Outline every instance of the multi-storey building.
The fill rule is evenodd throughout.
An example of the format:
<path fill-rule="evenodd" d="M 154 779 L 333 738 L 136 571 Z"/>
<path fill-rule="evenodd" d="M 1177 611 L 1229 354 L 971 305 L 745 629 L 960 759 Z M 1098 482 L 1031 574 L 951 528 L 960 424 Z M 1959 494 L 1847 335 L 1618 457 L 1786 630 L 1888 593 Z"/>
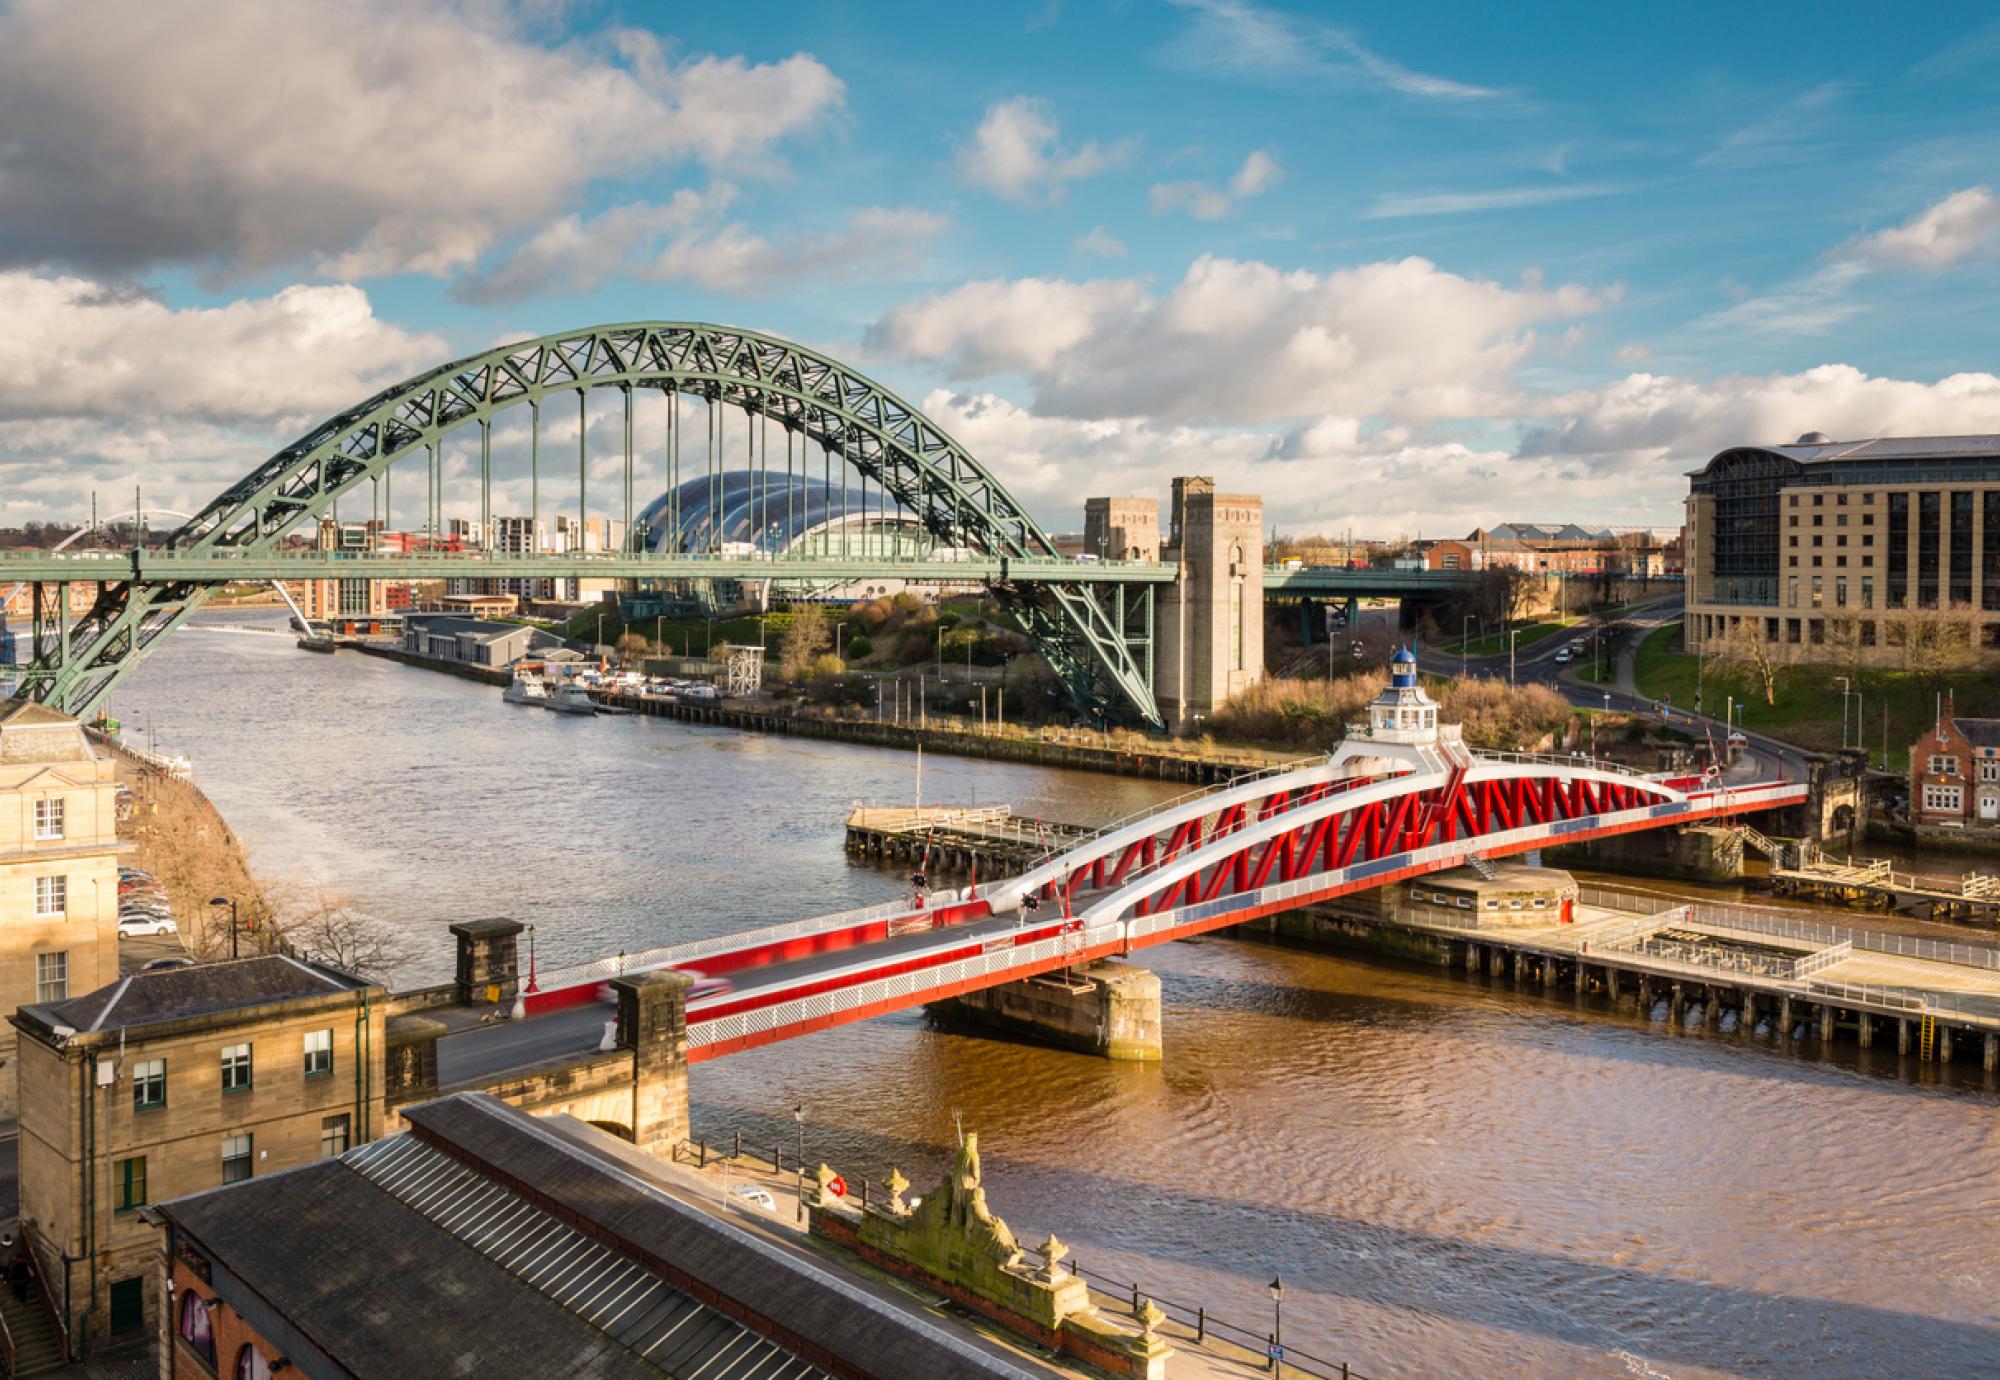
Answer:
<path fill-rule="evenodd" d="M 19 1178 L 22 1233 L 53 1306 L 74 1339 L 137 1334 L 157 1321 L 164 1294 L 160 1234 L 142 1212 L 148 1204 L 266 1175 L 346 1151 L 381 1134 L 383 1122 L 384 989 L 352 974 L 283 956 L 262 957 L 141 973 L 77 997 L 25 1004 L 11 1018 L 18 1035 L 20 1092 Z"/>
<path fill-rule="evenodd" d="M 31 1002 L 59 1001 L 114 981 L 118 975 L 118 858 L 127 847 L 117 836 L 115 762 L 95 750 L 75 720 L 31 701 L 0 702 L 0 1016 Z M 13 1028 L 0 1029 L 0 1115 L 15 1111 L 18 1067 Z"/>
<path fill-rule="evenodd" d="M 1855 659 L 1874 664 L 1898 664 L 1913 636 L 1961 639 L 1989 656 L 2000 650 L 2000 435 L 1834 441 L 1815 431 L 1789 445 L 1732 447 L 1692 474 L 1687 509 L 1687 643 L 1700 650 L 1744 624 L 1789 660 Z"/>

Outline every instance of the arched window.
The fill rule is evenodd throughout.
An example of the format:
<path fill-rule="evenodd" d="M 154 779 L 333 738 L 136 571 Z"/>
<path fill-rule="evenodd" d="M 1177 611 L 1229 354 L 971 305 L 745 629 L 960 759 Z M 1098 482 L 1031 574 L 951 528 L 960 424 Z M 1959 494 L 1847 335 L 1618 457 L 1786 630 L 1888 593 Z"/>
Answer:
<path fill-rule="evenodd" d="M 212 1321 L 208 1304 L 191 1288 L 183 1294 L 179 1320 L 179 1336 L 198 1353 L 212 1367 L 216 1358 Z"/>
<path fill-rule="evenodd" d="M 236 1367 L 236 1380 L 271 1380 L 271 1369 L 268 1361 L 259 1349 L 253 1344 L 246 1344 L 239 1350 Z"/>

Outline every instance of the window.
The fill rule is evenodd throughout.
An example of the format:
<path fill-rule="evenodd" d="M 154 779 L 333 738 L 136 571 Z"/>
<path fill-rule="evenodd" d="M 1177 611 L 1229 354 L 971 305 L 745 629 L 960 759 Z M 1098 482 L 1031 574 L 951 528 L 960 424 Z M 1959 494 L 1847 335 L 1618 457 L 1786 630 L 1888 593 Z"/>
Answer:
<path fill-rule="evenodd" d="M 1815 609 L 1823 606 L 1823 577 L 1816 575 L 1811 578 L 1811 604 Z"/>
<path fill-rule="evenodd" d="M 252 1047 L 248 1042 L 223 1047 L 221 1054 L 221 1086 L 225 1093 L 249 1090 L 252 1085 Z"/>
<path fill-rule="evenodd" d="M 65 836 L 65 802 L 62 798 L 41 799 L 35 802 L 35 838 L 42 841 L 59 840 Z"/>
<path fill-rule="evenodd" d="M 146 1170 L 146 1160 L 142 1155 L 116 1161 L 115 1172 L 117 1186 L 115 1210 L 121 1212 L 132 1211 L 147 1203 Z"/>
<path fill-rule="evenodd" d="M 37 953 L 36 961 L 37 1001 L 41 1003 L 60 1002 L 68 998 L 67 951 Z"/>
<path fill-rule="evenodd" d="M 1934 754 L 1928 758 L 1927 769 L 1928 774 L 1938 776 L 1957 776 L 1959 772 L 1959 761 L 1954 755 Z"/>
<path fill-rule="evenodd" d="M 1848 493 L 1842 492 L 1837 495 L 1836 501 L 1838 506 L 1846 506 L 1848 502 Z"/>
<path fill-rule="evenodd" d="M 1824 494 L 1817 493 L 1813 495 L 1813 506 L 1817 507 L 1824 506 Z"/>
<path fill-rule="evenodd" d="M 1962 813 L 1963 805 L 1963 788 L 1956 786 L 1925 786 L 1923 793 L 1923 808 L 1927 811 L 1953 813 Z"/>
<path fill-rule="evenodd" d="M 252 1137 L 248 1134 L 224 1137 L 222 1144 L 222 1182 L 227 1184 L 246 1180 L 252 1176 Z"/>
<path fill-rule="evenodd" d="M 1865 527 L 1874 525 L 1874 513 L 1862 513 L 1862 518 L 1861 525 Z"/>
<path fill-rule="evenodd" d="M 1979 781 L 1984 782 L 2000 782 L 2000 761 L 1987 760 L 1979 762 Z"/>
<path fill-rule="evenodd" d="M 183 1292 L 178 1329 L 180 1338 L 212 1367 L 215 1362 L 215 1344 L 212 1322 L 207 1302 L 201 1298 L 197 1289 L 189 1288 Z"/>
<path fill-rule="evenodd" d="M 1815 514 L 1812 519 L 1812 525 L 1817 528 L 1824 525 L 1823 515 Z"/>
<path fill-rule="evenodd" d="M 333 1157 L 346 1153 L 350 1144 L 350 1115 L 344 1113 L 322 1119 L 321 1153 L 323 1157 Z"/>
<path fill-rule="evenodd" d="M 36 916 L 41 917 L 65 916 L 67 911 L 67 876 L 53 876 L 37 878 L 35 884 L 35 896 Z"/>
<path fill-rule="evenodd" d="M 167 1065 L 165 1059 L 136 1060 L 132 1067 L 134 1110 L 165 1106 L 167 1091 Z"/>
<path fill-rule="evenodd" d="M 1845 576 L 1835 578 L 1834 585 L 1834 603 L 1835 607 L 1845 608 L 1848 603 L 1848 582 Z"/>
<path fill-rule="evenodd" d="M 1849 515 L 1843 514 L 1838 514 L 1836 520 L 1836 525 L 1840 527 L 1846 527 Z"/>
<path fill-rule="evenodd" d="M 304 1036 L 304 1075 L 309 1078 L 329 1075 L 333 1072 L 332 1033 L 330 1028 L 325 1030 L 309 1032 Z"/>
<path fill-rule="evenodd" d="M 239 1352 L 236 1368 L 236 1380 L 271 1380 L 272 1373 L 269 1361 L 254 1344 L 245 1344 Z"/>

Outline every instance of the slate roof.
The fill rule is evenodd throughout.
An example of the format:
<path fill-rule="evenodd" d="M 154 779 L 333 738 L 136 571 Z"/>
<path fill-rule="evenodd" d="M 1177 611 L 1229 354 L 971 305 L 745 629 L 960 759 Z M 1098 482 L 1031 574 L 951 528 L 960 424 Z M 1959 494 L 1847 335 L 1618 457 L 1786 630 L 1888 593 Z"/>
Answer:
<path fill-rule="evenodd" d="M 107 986 L 60 1003 L 25 1005 L 19 1009 L 49 1027 L 65 1025 L 82 1032 L 148 1025 L 255 1006 L 281 1000 L 354 991 L 372 985 L 365 979 L 338 969 L 285 956 L 272 955 L 133 974 Z"/>
<path fill-rule="evenodd" d="M 787 1250 L 679 1200 L 648 1181 L 641 1152 L 564 1117 L 542 1122 L 485 1094 L 462 1094 L 403 1110 L 415 1131 L 357 1148 L 341 1158 L 160 1204 L 158 1210 L 291 1327 L 356 1376 L 481 1375 L 592 1377 L 726 1375 L 733 1380 L 804 1380 L 827 1373 L 806 1356 L 828 1356 L 880 1380 L 1042 1380 L 1051 1373 L 961 1336 L 923 1315 L 888 1303 L 824 1262 Z M 788 1336 L 783 1345 L 676 1287 L 675 1278 L 689 1278 L 751 1314 L 777 1320 Z"/>
<path fill-rule="evenodd" d="M 1952 723 L 1960 734 L 1974 747 L 2000 747 L 2000 719 L 1963 717 L 1953 716 Z"/>

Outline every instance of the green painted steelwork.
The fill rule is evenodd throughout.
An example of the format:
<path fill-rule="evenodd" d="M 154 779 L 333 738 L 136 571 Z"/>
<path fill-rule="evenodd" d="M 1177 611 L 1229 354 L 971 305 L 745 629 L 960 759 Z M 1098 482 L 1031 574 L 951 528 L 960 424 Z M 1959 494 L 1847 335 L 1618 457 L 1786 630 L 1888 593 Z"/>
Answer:
<path fill-rule="evenodd" d="M 275 455 L 196 514 L 169 541 L 173 552 L 190 557 L 267 554 L 304 522 L 333 512 L 340 498 L 379 481 L 385 504 L 392 465 L 410 454 L 424 457 L 427 523 L 440 525 L 442 437 L 457 428 L 526 402 L 538 417 L 544 397 L 596 388 L 655 388 L 736 407 L 816 444 L 877 484 L 941 542 L 1009 561 L 1056 562 L 1055 544 L 990 473 L 936 425 L 900 398 L 836 361 L 776 337 L 701 323 L 636 323 L 590 328 L 500 347 L 418 375 L 329 419 Z M 1142 604 L 1145 628 L 1151 625 L 1150 591 L 1125 600 L 1121 584 L 1074 577 L 1003 581 L 994 590 L 1017 613 L 1058 677 L 1085 713 L 1161 723 L 1144 663 L 1151 657 L 1146 634 L 1133 626 Z M 24 678 L 23 693 L 81 716 L 96 708 L 152 645 L 178 627 L 227 576 L 223 565 L 147 570 L 153 553 L 138 554 L 125 578 L 104 586 L 92 609 L 47 646 L 37 632 L 37 657 Z M 482 491 L 490 491 L 490 449 L 482 440 Z"/>

